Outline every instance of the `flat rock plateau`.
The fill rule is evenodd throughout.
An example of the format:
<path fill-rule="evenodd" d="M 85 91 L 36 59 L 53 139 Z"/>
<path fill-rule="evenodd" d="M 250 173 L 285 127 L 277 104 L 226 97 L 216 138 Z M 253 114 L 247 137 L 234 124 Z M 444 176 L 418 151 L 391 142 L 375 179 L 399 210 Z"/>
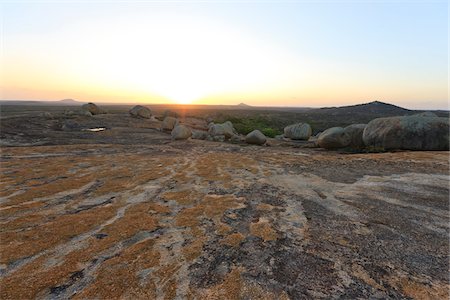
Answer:
<path fill-rule="evenodd" d="M 90 128 L 105 127 L 104 131 L 94 132 L 78 129 L 60 130 L 63 120 L 40 117 L 13 117 L 2 120 L 1 171 L 0 220 L 1 224 L 0 299 L 8 299 L 331 299 L 449 299 L 449 152 L 401 152 L 353 154 L 287 145 L 273 141 L 271 146 L 256 146 L 195 140 L 171 141 L 170 135 L 156 130 L 158 122 L 119 116 L 100 115 L 93 117 L 74 117 L 74 122 Z"/>

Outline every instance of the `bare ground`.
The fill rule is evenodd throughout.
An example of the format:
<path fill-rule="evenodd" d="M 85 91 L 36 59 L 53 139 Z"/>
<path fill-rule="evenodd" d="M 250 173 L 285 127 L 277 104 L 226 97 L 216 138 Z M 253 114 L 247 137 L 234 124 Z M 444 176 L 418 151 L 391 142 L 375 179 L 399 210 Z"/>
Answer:
<path fill-rule="evenodd" d="M 449 299 L 449 243 L 449 171 L 448 152 L 404 152 L 369 154 L 345 154 L 273 144 L 270 148 L 191 140 L 172 142 L 167 134 L 154 130 L 158 125 L 126 118 L 126 127 L 103 116 L 85 121 L 80 117 L 75 120 L 89 127 L 103 125 L 109 130 L 95 133 L 75 129 L 63 131 L 49 123 L 64 121 L 33 119 L 36 125 L 50 124 L 44 137 L 32 124 L 19 136 L 12 120 L 2 123 L 4 145 L 18 143 L 27 147 L 3 147 L 1 155 L 0 236 L 1 247 L 0 268 L 0 299 L 128 298 L 163 299 L 223 299 L 384 298 Z M 44 146 L 31 146 L 44 139 Z"/>

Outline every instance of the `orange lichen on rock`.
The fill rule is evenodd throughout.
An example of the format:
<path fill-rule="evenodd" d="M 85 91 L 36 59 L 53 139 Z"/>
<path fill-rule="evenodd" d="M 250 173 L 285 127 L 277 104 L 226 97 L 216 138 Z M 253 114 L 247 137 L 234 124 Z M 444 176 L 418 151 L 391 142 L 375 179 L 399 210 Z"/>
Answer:
<path fill-rule="evenodd" d="M 265 241 L 272 241 L 277 239 L 277 235 L 276 232 L 271 226 L 268 220 L 261 218 L 260 218 L 258 222 L 250 224 L 250 231 L 252 235 L 259 237 Z"/>
<path fill-rule="evenodd" d="M 234 233 L 225 237 L 221 242 L 221 243 L 229 246 L 236 247 L 240 245 L 241 243 L 245 238 L 241 233 Z"/>
<path fill-rule="evenodd" d="M 91 299 L 96 298 L 107 299 L 138 298 L 142 298 L 152 299 L 156 297 L 154 282 L 150 278 L 146 278 L 142 283 L 138 273 L 143 270 L 158 266 L 160 257 L 158 252 L 153 250 L 154 240 L 145 240 L 129 247 L 118 255 L 104 262 L 96 274 L 96 279 L 79 294 L 76 295 L 75 299 Z"/>

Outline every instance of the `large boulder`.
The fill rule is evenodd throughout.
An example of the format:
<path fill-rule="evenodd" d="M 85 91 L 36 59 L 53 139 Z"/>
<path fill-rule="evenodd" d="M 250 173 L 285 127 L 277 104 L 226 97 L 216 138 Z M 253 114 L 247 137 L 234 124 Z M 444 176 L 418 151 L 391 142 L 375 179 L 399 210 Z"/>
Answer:
<path fill-rule="evenodd" d="M 172 139 L 177 140 L 184 140 L 189 138 L 192 136 L 192 132 L 190 128 L 184 125 L 177 125 L 172 131 L 171 133 Z"/>
<path fill-rule="evenodd" d="M 165 117 L 161 125 L 161 129 L 166 131 L 170 131 L 174 129 L 174 127 L 178 125 L 179 123 L 177 119 L 173 117 L 167 116 L 169 117 Z"/>
<path fill-rule="evenodd" d="M 91 103 L 84 104 L 81 106 L 82 110 L 90 112 L 92 115 L 96 115 L 104 113 L 96 104 L 89 102 Z"/>
<path fill-rule="evenodd" d="M 435 116 L 428 113 L 423 113 L 417 115 L 398 117 L 377 118 L 369 122 L 363 133 L 363 140 L 366 146 L 370 147 L 381 148 L 385 150 L 399 149 L 408 150 L 449 150 L 449 119 Z"/>
<path fill-rule="evenodd" d="M 192 130 L 192 139 L 206 140 L 208 137 L 208 132 L 200 130 Z"/>
<path fill-rule="evenodd" d="M 351 142 L 351 138 L 349 134 L 344 131 L 344 128 L 340 127 L 333 127 L 326 130 L 322 133 L 320 135 L 318 138 L 317 143 L 319 147 L 327 149 L 334 149 L 343 148 L 349 146 Z"/>
<path fill-rule="evenodd" d="M 139 105 L 137 105 L 135 106 L 129 110 L 130 115 L 134 117 L 139 117 L 149 119 L 152 117 L 151 111 L 149 108 Z"/>
<path fill-rule="evenodd" d="M 257 130 L 254 130 L 245 136 L 245 142 L 249 144 L 262 145 L 265 143 L 266 143 L 266 137 L 261 131 Z"/>
<path fill-rule="evenodd" d="M 309 124 L 305 123 L 296 123 L 298 124 L 293 124 L 288 126 L 284 128 L 284 136 L 293 140 L 308 140 L 312 133 L 312 130 Z"/>
<path fill-rule="evenodd" d="M 236 130 L 235 130 L 233 125 L 230 121 L 226 121 L 225 123 L 219 124 L 210 123 L 208 126 L 208 133 L 212 136 L 217 136 L 221 135 L 225 136 L 226 140 L 237 134 Z"/>
<path fill-rule="evenodd" d="M 359 149 L 364 148 L 365 145 L 363 141 L 363 133 L 365 128 L 367 124 L 353 124 L 344 128 L 344 132 L 348 134 L 350 137 L 351 141 L 349 145 L 350 147 Z"/>

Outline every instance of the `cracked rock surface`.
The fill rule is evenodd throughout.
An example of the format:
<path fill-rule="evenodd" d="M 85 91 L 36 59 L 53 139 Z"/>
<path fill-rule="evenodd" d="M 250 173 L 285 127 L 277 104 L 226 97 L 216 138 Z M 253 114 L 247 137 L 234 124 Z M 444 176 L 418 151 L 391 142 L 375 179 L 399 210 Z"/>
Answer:
<path fill-rule="evenodd" d="M 449 196 L 448 152 L 402 152 L 371 154 L 342 154 L 311 149 L 247 146 L 193 140 L 171 142 L 163 133 L 156 133 L 156 142 L 144 144 L 88 144 L 10 147 L 4 147 L 1 154 L 0 237 L 1 246 L 0 269 L 0 299 L 7 299 L 250 299 L 359 298 L 386 299 L 448 299 L 449 241 Z"/>

